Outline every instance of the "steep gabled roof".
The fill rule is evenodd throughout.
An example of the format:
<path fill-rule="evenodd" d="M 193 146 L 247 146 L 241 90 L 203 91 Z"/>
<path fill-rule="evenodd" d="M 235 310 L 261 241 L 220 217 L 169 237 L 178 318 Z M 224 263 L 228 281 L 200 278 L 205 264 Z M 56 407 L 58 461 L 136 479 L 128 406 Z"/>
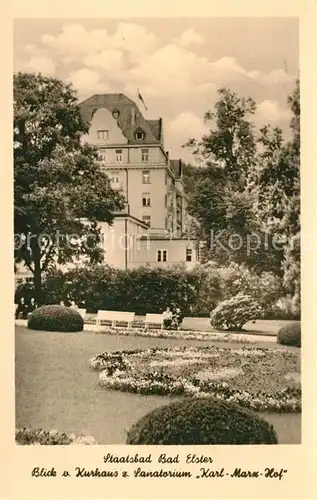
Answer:
<path fill-rule="evenodd" d="M 161 141 L 162 137 L 162 119 L 157 119 L 159 120 L 147 120 L 147 121 L 151 128 L 154 135 L 157 139 L 157 140 Z"/>
<path fill-rule="evenodd" d="M 90 123 L 91 120 L 95 111 L 102 108 L 107 108 L 112 114 L 115 110 L 119 112 L 119 116 L 116 118 L 118 125 L 121 129 L 123 134 L 127 139 L 129 144 L 146 144 L 161 143 L 161 138 L 162 120 L 146 120 L 135 103 L 123 94 L 119 94 L 100 94 L 94 95 L 81 103 L 80 106 L 83 118 Z M 144 132 L 145 136 L 143 140 L 136 139 L 135 132 L 140 129 Z"/>

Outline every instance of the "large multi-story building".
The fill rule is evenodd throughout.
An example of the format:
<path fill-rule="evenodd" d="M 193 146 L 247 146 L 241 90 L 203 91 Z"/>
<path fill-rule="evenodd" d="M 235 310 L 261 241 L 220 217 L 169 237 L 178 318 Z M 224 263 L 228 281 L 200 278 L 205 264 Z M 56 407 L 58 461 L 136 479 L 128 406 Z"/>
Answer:
<path fill-rule="evenodd" d="M 183 179 L 183 164 L 181 160 L 172 160 L 164 149 L 163 120 L 146 120 L 135 103 L 123 94 L 104 94 L 93 96 L 81 103 L 82 116 L 90 123 L 89 133 L 81 139 L 97 147 L 105 170 L 111 180 L 112 188 L 118 190 L 124 195 L 126 202 L 125 211 L 116 215 L 113 226 L 103 225 L 105 261 L 111 265 L 124 268 L 140 266 L 145 264 L 165 266 L 169 264 L 184 263 L 190 266 L 197 261 L 197 253 L 196 242 L 188 239 L 188 217 L 187 210 L 188 198 L 186 194 Z"/>
<path fill-rule="evenodd" d="M 120 268 L 131 268 L 144 265 L 161 266 L 184 263 L 189 267 L 193 266 L 198 259 L 198 248 L 195 241 L 190 239 L 187 231 L 189 219 L 187 212 L 188 198 L 186 194 L 183 179 L 183 164 L 181 160 L 172 160 L 164 149 L 163 120 L 146 120 L 135 103 L 123 94 L 103 94 L 93 96 L 81 103 L 81 111 L 85 120 L 90 123 L 89 133 L 81 140 L 97 147 L 103 167 L 110 178 L 113 190 L 118 190 L 123 194 L 126 201 L 125 210 L 116 214 L 112 226 L 102 223 L 104 261 L 110 265 Z M 23 266 L 17 265 L 16 281 L 32 280 L 32 274 Z"/>

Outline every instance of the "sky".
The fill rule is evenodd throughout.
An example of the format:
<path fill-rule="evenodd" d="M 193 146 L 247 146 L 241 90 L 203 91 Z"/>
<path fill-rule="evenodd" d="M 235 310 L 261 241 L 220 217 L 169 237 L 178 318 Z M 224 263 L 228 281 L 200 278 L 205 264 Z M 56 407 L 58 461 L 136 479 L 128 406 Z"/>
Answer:
<path fill-rule="evenodd" d="M 298 18 L 190 18 L 72 19 L 15 19 L 14 34 L 14 71 L 40 72 L 72 83 L 78 93 L 79 100 L 83 100 L 97 93 L 123 93 L 136 102 L 145 118 L 150 119 L 163 118 L 165 149 L 169 151 L 171 158 L 181 158 L 185 161 L 192 161 L 191 152 L 181 147 L 190 138 L 199 139 L 209 128 L 204 122 L 204 113 L 212 108 L 218 98 L 217 90 L 222 86 L 228 87 L 242 96 L 254 98 L 258 106 L 254 121 L 257 127 L 267 124 L 281 127 L 285 132 L 285 137 L 289 136 L 290 113 L 287 106 L 287 97 L 292 93 L 299 70 Z M 146 104 L 147 112 L 137 97 L 138 88 Z"/>

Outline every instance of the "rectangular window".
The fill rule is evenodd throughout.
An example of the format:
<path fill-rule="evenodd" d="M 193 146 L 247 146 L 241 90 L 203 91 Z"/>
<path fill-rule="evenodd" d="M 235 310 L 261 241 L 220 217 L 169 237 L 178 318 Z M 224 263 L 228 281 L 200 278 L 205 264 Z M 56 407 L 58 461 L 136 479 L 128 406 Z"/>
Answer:
<path fill-rule="evenodd" d="M 123 156 L 122 149 L 117 149 L 116 151 L 115 149 L 116 159 L 116 163 L 121 163 L 123 160 Z"/>
<path fill-rule="evenodd" d="M 143 149 L 142 148 L 141 153 L 142 162 L 144 162 L 144 163 L 149 161 L 149 149 Z"/>
<path fill-rule="evenodd" d="M 145 184 L 150 184 L 150 171 L 148 170 L 143 170 L 142 173 L 142 183 Z"/>
<path fill-rule="evenodd" d="M 157 262 L 167 262 L 167 250 L 157 250 Z"/>
<path fill-rule="evenodd" d="M 192 249 L 188 248 L 186 250 L 186 262 L 191 262 L 192 260 Z"/>
<path fill-rule="evenodd" d="M 165 185 L 167 185 L 168 181 L 168 176 L 166 172 L 165 173 Z"/>
<path fill-rule="evenodd" d="M 107 158 L 106 152 L 105 150 L 101 150 L 100 152 L 99 150 L 99 154 L 101 158 L 101 161 L 106 162 Z"/>
<path fill-rule="evenodd" d="M 143 215 L 142 217 L 142 221 L 148 225 L 149 227 L 151 224 L 151 216 L 149 215 Z"/>
<path fill-rule="evenodd" d="M 98 130 L 97 133 L 97 140 L 107 141 L 109 137 L 109 130 Z"/>
<path fill-rule="evenodd" d="M 150 207 L 151 205 L 150 193 L 143 193 L 142 196 L 142 206 L 145 207 Z"/>
<path fill-rule="evenodd" d="M 167 206 L 167 194 L 165 194 L 165 209 Z"/>
<path fill-rule="evenodd" d="M 201 258 L 200 252 L 200 248 L 198 244 L 196 251 L 196 257 L 198 262 L 200 262 L 200 256 Z"/>
<path fill-rule="evenodd" d="M 112 171 L 110 174 L 111 185 L 112 184 L 114 186 L 118 186 L 120 183 L 120 175 L 118 171 Z"/>

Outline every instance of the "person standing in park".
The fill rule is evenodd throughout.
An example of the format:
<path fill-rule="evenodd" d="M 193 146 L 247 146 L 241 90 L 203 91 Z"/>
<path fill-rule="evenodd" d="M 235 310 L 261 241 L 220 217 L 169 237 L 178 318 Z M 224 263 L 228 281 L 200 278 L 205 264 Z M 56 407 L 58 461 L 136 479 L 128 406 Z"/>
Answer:
<path fill-rule="evenodd" d="M 177 330 L 179 327 L 183 321 L 183 315 L 180 308 L 178 307 L 176 307 L 175 312 L 175 319 L 177 326 Z"/>
<path fill-rule="evenodd" d="M 35 298 L 33 297 L 31 297 L 29 308 L 28 307 L 29 311 L 28 312 L 32 313 L 37 307 L 37 305 L 35 301 Z"/>
<path fill-rule="evenodd" d="M 170 307 L 166 307 L 166 309 L 163 313 L 163 323 L 164 329 L 170 329 L 172 323 L 173 317 L 172 310 L 171 312 Z"/>
<path fill-rule="evenodd" d="M 27 305 L 23 296 L 19 299 L 18 306 L 16 310 L 15 317 L 17 319 L 19 319 L 20 315 L 22 316 L 22 319 L 26 319 L 27 315 Z"/>

